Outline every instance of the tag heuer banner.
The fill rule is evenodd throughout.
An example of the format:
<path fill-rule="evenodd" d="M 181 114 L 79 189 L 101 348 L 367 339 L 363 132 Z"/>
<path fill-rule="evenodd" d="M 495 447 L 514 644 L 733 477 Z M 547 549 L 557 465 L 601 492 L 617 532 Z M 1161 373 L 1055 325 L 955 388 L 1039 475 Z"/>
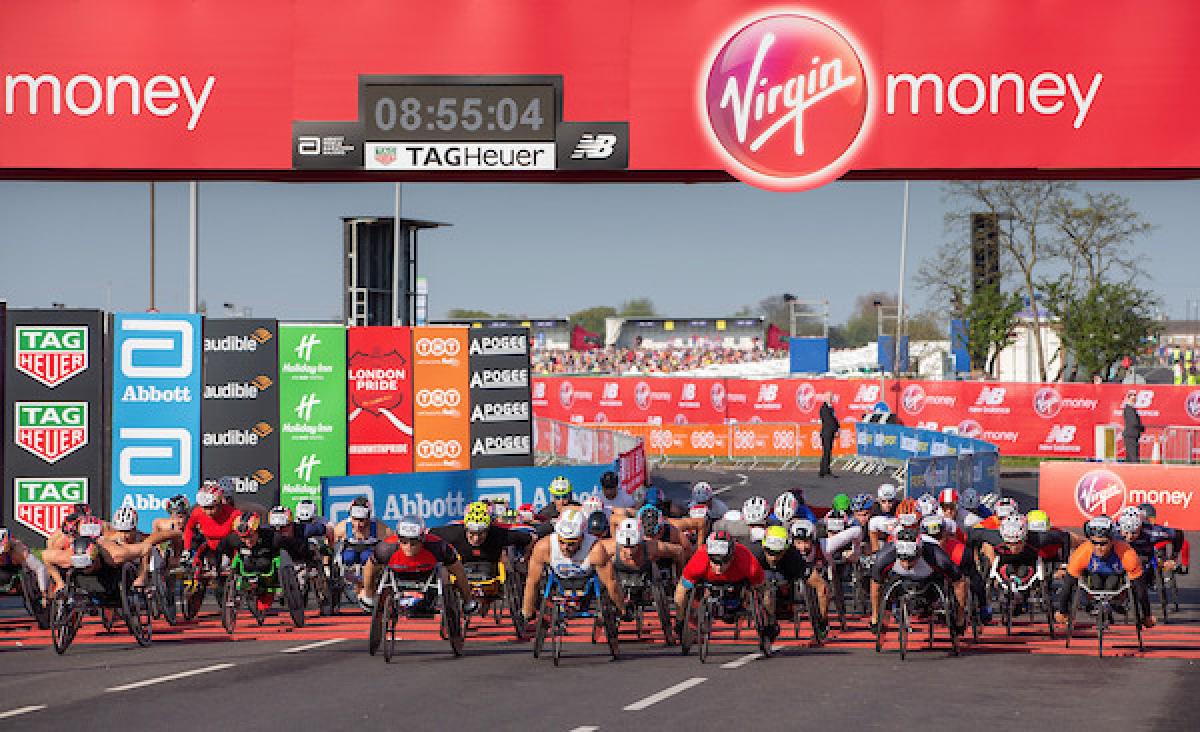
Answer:
<path fill-rule="evenodd" d="M 470 374 L 470 464 L 472 469 L 481 468 L 527 466 L 533 465 L 530 380 L 530 357 L 528 328 L 472 328 L 469 333 L 468 355 Z"/>
<path fill-rule="evenodd" d="M 16 310 L 7 310 L 4 393 L 4 523 L 22 539 L 40 545 L 75 503 L 89 503 L 97 513 L 104 513 L 101 487 L 105 460 L 104 439 L 104 338 L 102 313 L 90 310 Z"/>
<path fill-rule="evenodd" d="M 320 504 L 320 477 L 345 475 L 346 468 L 346 329 L 339 325 L 280 324 L 279 331 L 280 474 L 281 487 L 280 503 L 293 508 L 300 499 L 310 498 Z"/>
<path fill-rule="evenodd" d="M 407 327 L 374 326 L 349 328 L 347 338 L 348 408 L 348 473 L 352 475 L 411 472 L 413 463 L 411 332 Z"/>
<path fill-rule="evenodd" d="M 202 317 L 184 314 L 118 314 L 114 316 L 113 341 L 112 452 L 112 510 L 124 505 L 138 509 L 140 529 L 147 531 L 153 519 L 165 516 L 165 501 L 179 493 L 193 498 L 199 485 L 200 419 L 202 384 Z"/>
<path fill-rule="evenodd" d="M 204 323 L 204 384 L 202 410 L 202 479 L 231 484 L 237 496 L 269 507 L 278 501 L 279 489 L 279 407 L 277 362 L 278 350 L 276 321 L 260 319 L 206 319 Z"/>

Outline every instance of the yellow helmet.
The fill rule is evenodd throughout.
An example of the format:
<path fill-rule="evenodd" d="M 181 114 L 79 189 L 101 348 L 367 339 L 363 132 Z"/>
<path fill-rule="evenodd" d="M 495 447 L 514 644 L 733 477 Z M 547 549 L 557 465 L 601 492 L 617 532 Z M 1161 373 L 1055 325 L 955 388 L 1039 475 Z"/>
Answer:
<path fill-rule="evenodd" d="M 1046 531 L 1050 530 L 1050 521 L 1048 515 L 1045 511 L 1039 509 L 1030 511 L 1027 516 L 1027 521 L 1028 529 L 1035 532 Z"/>
<path fill-rule="evenodd" d="M 473 502 L 467 506 L 464 516 L 464 525 L 467 530 L 474 531 L 485 531 L 491 524 L 492 520 L 491 513 L 487 505 L 482 502 Z"/>
<path fill-rule="evenodd" d="M 551 481 L 549 487 L 550 494 L 555 497 L 565 497 L 572 495 L 572 486 L 569 480 L 563 476 L 558 476 Z"/>
<path fill-rule="evenodd" d="M 788 547 L 788 535 L 787 530 L 783 526 L 775 525 L 767 528 L 763 541 L 763 545 L 766 550 L 774 552 L 782 552 Z"/>

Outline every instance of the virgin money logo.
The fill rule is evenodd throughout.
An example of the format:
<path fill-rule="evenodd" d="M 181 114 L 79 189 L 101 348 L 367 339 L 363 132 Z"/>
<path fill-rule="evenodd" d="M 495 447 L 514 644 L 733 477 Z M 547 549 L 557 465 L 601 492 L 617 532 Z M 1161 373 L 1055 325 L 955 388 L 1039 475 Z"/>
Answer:
<path fill-rule="evenodd" d="M 926 393 L 921 385 L 911 384 L 904 389 L 901 400 L 902 408 L 909 414 L 918 414 L 923 410 L 926 400 Z"/>
<path fill-rule="evenodd" d="M 640 409 L 645 410 L 649 408 L 651 396 L 651 389 L 648 383 L 644 382 L 638 382 L 635 387 L 634 397 L 636 406 Z"/>
<path fill-rule="evenodd" d="M 752 185 L 775 190 L 804 190 L 833 181 L 849 169 L 856 145 L 862 140 L 870 105 L 864 57 L 843 33 L 825 21 L 799 14 L 780 14 L 756 19 L 730 35 L 713 57 L 704 83 L 704 116 L 716 148 L 731 173 Z"/>
<path fill-rule="evenodd" d="M 569 381 L 565 381 L 560 384 L 559 395 L 560 403 L 564 409 L 570 409 L 574 400 L 574 391 L 573 384 Z"/>
<path fill-rule="evenodd" d="M 977 420 L 967 419 L 959 423 L 958 427 L 958 431 L 961 436 L 973 439 L 977 439 L 982 435 L 983 431 L 982 425 Z"/>
<path fill-rule="evenodd" d="M 1108 469 L 1096 469 L 1087 472 L 1080 479 L 1075 488 L 1075 498 L 1078 509 L 1087 518 L 1102 515 L 1113 516 L 1124 507 L 1127 497 L 1126 487 L 1118 475 Z"/>
<path fill-rule="evenodd" d="M 720 411 L 723 410 L 726 396 L 725 385 L 721 382 L 717 382 L 712 385 L 710 392 L 710 397 L 713 409 Z"/>
<path fill-rule="evenodd" d="M 810 412 L 816 404 L 817 398 L 817 393 L 815 388 L 811 383 L 803 382 L 797 389 L 795 396 L 796 405 L 799 411 L 804 412 Z"/>
<path fill-rule="evenodd" d="M 1033 405 L 1036 413 L 1041 417 L 1045 419 L 1050 419 L 1056 417 L 1062 409 L 1062 396 L 1057 390 L 1051 387 L 1042 387 L 1035 394 L 1033 400 Z"/>
<path fill-rule="evenodd" d="M 1191 391 L 1185 399 L 1185 410 L 1189 417 L 1200 422 L 1200 391 Z"/>

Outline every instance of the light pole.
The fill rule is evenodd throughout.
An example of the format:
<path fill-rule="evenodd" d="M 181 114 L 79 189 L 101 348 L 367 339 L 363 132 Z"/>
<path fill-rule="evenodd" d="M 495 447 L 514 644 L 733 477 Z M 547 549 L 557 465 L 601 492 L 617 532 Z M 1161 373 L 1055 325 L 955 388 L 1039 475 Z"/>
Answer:
<path fill-rule="evenodd" d="M 893 366 L 894 372 L 898 377 L 900 369 L 899 355 L 900 349 L 900 341 L 904 327 L 904 290 L 906 270 L 906 257 L 908 234 L 909 206 L 910 196 L 910 182 L 906 180 L 904 185 L 903 206 L 901 233 L 900 260 L 897 307 L 896 335 L 893 354 Z"/>

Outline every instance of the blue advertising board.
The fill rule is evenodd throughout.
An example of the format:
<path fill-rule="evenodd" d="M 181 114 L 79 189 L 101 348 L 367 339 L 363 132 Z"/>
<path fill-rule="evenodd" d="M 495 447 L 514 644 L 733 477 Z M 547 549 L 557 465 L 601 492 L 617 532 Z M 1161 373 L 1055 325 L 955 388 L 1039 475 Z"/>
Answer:
<path fill-rule="evenodd" d="M 200 449 L 200 414 L 202 391 L 202 320 L 200 315 L 175 314 L 118 314 L 114 316 L 113 339 L 112 456 L 112 510 L 128 505 L 138 510 L 140 529 L 147 530 L 153 519 L 165 516 L 164 502 L 177 493 L 192 497 L 198 488 Z"/>
<path fill-rule="evenodd" d="M 965 454 L 998 453 L 998 447 L 994 444 L 981 440 L 930 430 L 890 424 L 858 423 L 856 427 L 857 454 L 861 456 L 902 461 L 916 457 L 945 457 Z"/>
<path fill-rule="evenodd" d="M 466 504 L 486 498 L 506 498 L 513 507 L 528 503 L 539 506 L 549 503 L 548 485 L 555 477 L 564 476 L 570 481 L 577 497 L 598 491 L 601 474 L 615 468 L 612 464 L 599 465 L 496 468 L 456 471 L 328 477 L 321 478 L 322 503 L 327 517 L 334 522 L 347 518 L 350 504 L 355 497 L 367 495 L 377 518 L 393 523 L 403 515 L 420 514 L 428 527 L 442 526 L 462 519 Z"/>
<path fill-rule="evenodd" d="M 790 337 L 789 342 L 789 372 L 793 374 L 800 373 L 808 373 L 823 374 L 829 371 L 829 339 L 824 337 Z"/>

